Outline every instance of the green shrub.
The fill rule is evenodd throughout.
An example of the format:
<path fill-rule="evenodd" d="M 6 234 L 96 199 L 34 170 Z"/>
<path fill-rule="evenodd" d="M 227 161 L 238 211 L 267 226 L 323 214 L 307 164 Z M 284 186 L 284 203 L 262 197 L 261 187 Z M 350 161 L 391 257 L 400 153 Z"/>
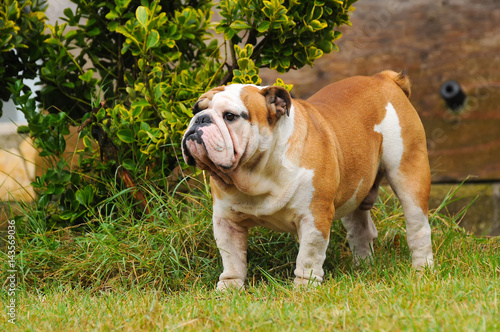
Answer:
<path fill-rule="evenodd" d="M 13 84 L 24 79 L 33 79 L 39 74 L 40 64 L 36 61 L 42 59 L 45 47 L 44 42 L 47 37 L 44 33 L 45 25 L 45 1 L 23 1 L 3 0 L 0 6 L 0 117 L 2 114 L 3 101 L 8 101 L 12 95 L 8 88 L 8 84 Z M 24 11 L 29 6 L 30 12 Z M 25 87 L 24 92 L 29 90 Z"/>
<path fill-rule="evenodd" d="M 214 4 L 208 0 L 149 1 L 145 0 L 85 1 L 71 0 L 77 5 L 75 10 L 66 7 L 62 23 L 48 26 L 50 33 L 45 33 L 44 1 L 7 1 L 0 5 L 2 37 L 0 47 L 0 82 L 8 84 L 8 93 L 0 96 L 4 100 L 11 96 L 28 121 L 28 126 L 19 129 L 29 132 L 42 156 L 51 161 L 52 168 L 34 182 L 34 186 L 39 195 L 40 210 L 53 222 L 72 221 L 85 215 L 86 210 L 109 197 L 107 185 L 117 177 L 122 188 L 136 188 L 139 181 L 146 181 L 166 190 L 166 178 L 175 167 L 182 164 L 179 142 L 191 116 L 191 106 L 200 94 L 218 85 L 232 82 L 260 84 L 259 68 L 266 67 L 282 72 L 312 64 L 316 58 L 337 48 L 334 42 L 341 34 L 336 29 L 339 25 L 350 24 L 348 16 L 353 0 L 284 1 L 280 0 L 221 0 L 216 6 L 222 19 L 215 23 L 211 21 Z M 66 146 L 65 140 L 70 125 L 80 127 L 79 139 L 84 143 L 84 148 L 75 152 L 80 161 L 77 168 L 69 169 L 68 162 L 61 158 Z M 23 83 L 23 79 L 39 75 L 43 85 L 38 96 L 33 96 Z M 133 189 L 134 198 L 143 203 L 138 209 L 147 209 L 146 196 Z M 213 38 L 213 29 L 224 36 L 223 42 Z M 35 99 L 43 111 L 38 113 Z M 276 83 L 291 88 L 280 80 Z M 12 62 L 17 54 L 20 60 Z"/>

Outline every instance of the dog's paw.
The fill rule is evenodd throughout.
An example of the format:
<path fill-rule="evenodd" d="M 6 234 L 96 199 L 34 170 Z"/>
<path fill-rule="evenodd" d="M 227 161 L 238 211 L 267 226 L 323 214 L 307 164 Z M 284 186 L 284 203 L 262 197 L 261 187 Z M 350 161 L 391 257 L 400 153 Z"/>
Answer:
<path fill-rule="evenodd" d="M 415 270 L 419 271 L 423 271 L 427 269 L 432 269 L 434 265 L 433 258 L 432 254 L 428 257 L 420 258 L 413 258 L 412 262 L 412 266 Z"/>
<path fill-rule="evenodd" d="M 321 285 L 322 281 L 322 279 L 320 278 L 314 278 L 310 279 L 298 277 L 297 276 L 294 280 L 294 285 L 296 288 L 305 287 L 317 287 Z"/>
<path fill-rule="evenodd" d="M 432 249 L 428 248 L 424 248 L 422 249 L 413 251 L 412 256 L 412 267 L 417 271 L 429 269 L 433 267 L 434 263 Z"/>
<path fill-rule="evenodd" d="M 240 279 L 227 279 L 223 280 L 220 280 L 217 284 L 217 290 L 220 291 L 225 291 L 229 289 L 243 290 L 245 288 L 244 283 L 244 281 Z"/>
<path fill-rule="evenodd" d="M 374 263 L 374 259 L 373 254 L 369 253 L 369 254 L 361 256 L 362 255 L 354 254 L 353 257 L 353 267 L 357 269 L 363 269 L 368 268 Z"/>

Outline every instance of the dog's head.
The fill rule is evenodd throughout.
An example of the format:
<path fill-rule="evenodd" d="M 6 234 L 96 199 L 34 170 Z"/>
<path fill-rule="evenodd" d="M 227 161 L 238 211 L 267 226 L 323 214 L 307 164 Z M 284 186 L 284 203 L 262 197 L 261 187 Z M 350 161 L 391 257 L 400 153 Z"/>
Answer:
<path fill-rule="evenodd" d="M 217 87 L 202 95 L 193 107 L 193 117 L 184 135 L 182 142 L 182 151 L 185 161 L 189 164 L 208 171 L 212 175 L 222 175 L 232 171 L 251 160 L 257 150 L 266 149 L 265 144 L 269 139 L 280 117 L 290 115 L 291 97 L 287 90 L 281 87 L 273 86 L 263 88 L 250 85 L 233 84 L 225 87 Z"/>

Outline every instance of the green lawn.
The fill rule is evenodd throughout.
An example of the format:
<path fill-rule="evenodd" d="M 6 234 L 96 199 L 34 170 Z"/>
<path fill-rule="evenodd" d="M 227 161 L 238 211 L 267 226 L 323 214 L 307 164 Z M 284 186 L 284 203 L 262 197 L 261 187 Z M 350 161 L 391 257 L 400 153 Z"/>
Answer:
<path fill-rule="evenodd" d="M 164 206 L 153 211 L 155 218 L 138 217 L 124 207 L 130 203 L 124 193 L 118 193 L 112 205 L 120 214 L 96 210 L 86 225 L 47 230 L 27 209 L 28 222 L 18 230 L 19 288 L 17 292 L 17 326 L 7 323 L 6 309 L 0 316 L 0 330 L 67 331 L 92 330 L 101 331 L 198 330 L 258 330 L 265 331 L 338 329 L 380 331 L 395 330 L 500 331 L 500 238 L 475 238 L 456 225 L 458 217 L 447 216 L 445 204 L 431 215 L 436 266 L 434 270 L 417 273 L 410 268 L 410 255 L 405 239 L 404 219 L 399 206 L 393 196 L 380 199 L 373 212 L 380 235 L 375 244 L 375 261 L 361 268 L 354 268 L 340 221 L 334 223 L 326 264 L 326 283 L 316 288 L 295 289 L 292 285 L 293 263 L 298 249 L 294 236 L 255 229 L 249 245 L 249 278 L 247 289 L 241 292 L 218 293 L 214 289 L 221 266 L 211 233 L 209 197 L 187 197 L 167 200 L 155 194 L 155 206 Z M 2 303 L 6 304 L 8 297 L 4 289 L 1 294 Z"/>
<path fill-rule="evenodd" d="M 53 289 L 41 296 L 31 291 L 22 295 L 22 304 L 19 310 L 19 325 L 22 329 L 50 331 L 97 330 L 127 330 L 178 329 L 198 331 L 202 329 L 247 330 L 273 330 L 277 331 L 302 329 L 397 330 L 499 331 L 500 325 L 498 265 L 491 274 L 475 274 L 473 266 L 465 272 L 443 276 L 438 273 L 431 273 L 421 276 L 401 268 L 388 271 L 351 273 L 343 275 L 337 275 L 316 289 L 294 289 L 288 284 L 261 283 L 241 293 L 218 294 L 209 286 L 171 294 L 164 294 L 150 290 L 135 290 L 106 292 L 96 292 L 79 290 Z"/>

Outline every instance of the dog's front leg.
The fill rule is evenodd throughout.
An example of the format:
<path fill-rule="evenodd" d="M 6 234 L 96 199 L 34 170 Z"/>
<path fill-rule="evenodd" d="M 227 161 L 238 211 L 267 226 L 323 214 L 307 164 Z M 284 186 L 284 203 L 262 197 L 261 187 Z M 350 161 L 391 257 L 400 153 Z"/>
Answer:
<path fill-rule="evenodd" d="M 220 276 L 217 286 L 217 290 L 223 290 L 230 287 L 243 288 L 247 273 L 247 253 L 248 229 L 237 225 L 226 219 L 214 217 L 213 226 L 215 239 L 222 258 L 223 268 L 223 272 Z"/>
<path fill-rule="evenodd" d="M 326 256 L 326 252 L 329 240 L 329 231 L 322 231 L 317 228 L 317 226 L 312 217 L 304 217 L 300 223 L 298 228 L 299 244 L 299 252 L 297 257 L 296 268 L 294 272 L 296 276 L 294 282 L 296 286 L 307 285 L 319 285 L 323 280 L 324 273 L 323 266 Z M 329 229 L 329 225 L 324 228 Z"/>

